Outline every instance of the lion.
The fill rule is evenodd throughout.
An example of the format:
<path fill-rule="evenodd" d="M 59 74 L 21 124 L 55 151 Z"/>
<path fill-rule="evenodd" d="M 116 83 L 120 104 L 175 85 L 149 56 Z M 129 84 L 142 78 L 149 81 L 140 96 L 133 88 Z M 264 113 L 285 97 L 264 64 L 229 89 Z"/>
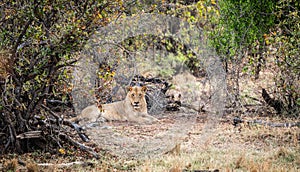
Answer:
<path fill-rule="evenodd" d="M 82 110 L 81 114 L 70 121 L 86 120 L 95 122 L 99 118 L 101 117 L 108 121 L 128 121 L 140 123 L 149 123 L 157 121 L 155 117 L 148 115 L 147 109 L 147 105 L 145 97 L 146 92 L 147 88 L 146 86 L 129 86 L 128 89 L 127 95 L 124 100 L 108 104 L 104 104 L 100 108 L 95 105 L 89 106 Z"/>

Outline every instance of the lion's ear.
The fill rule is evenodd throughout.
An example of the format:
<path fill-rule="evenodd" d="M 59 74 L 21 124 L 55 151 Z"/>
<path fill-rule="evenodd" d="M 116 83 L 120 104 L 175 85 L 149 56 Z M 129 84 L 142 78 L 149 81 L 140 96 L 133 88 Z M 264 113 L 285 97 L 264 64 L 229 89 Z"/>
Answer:
<path fill-rule="evenodd" d="M 127 89 L 129 92 L 133 90 L 133 87 L 132 86 L 128 86 Z"/>
<path fill-rule="evenodd" d="M 140 89 L 144 92 L 148 91 L 147 90 L 147 87 L 146 86 L 142 86 L 142 89 Z"/>

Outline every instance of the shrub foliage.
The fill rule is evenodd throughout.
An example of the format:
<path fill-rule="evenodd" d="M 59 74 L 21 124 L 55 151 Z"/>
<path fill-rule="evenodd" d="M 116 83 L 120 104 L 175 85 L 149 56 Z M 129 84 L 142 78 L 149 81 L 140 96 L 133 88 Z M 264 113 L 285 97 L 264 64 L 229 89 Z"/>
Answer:
<path fill-rule="evenodd" d="M 77 60 L 75 56 L 95 29 L 107 24 L 109 21 L 109 16 L 113 16 L 119 8 L 120 2 L 94 1 L 90 0 L 80 1 L 59 0 L 55 1 L 38 1 L 32 0 L 10 1 L 3 0 L 0 4 L 0 11 L 2 15 L 0 22 L 0 30 L 1 61 L 0 65 L 1 79 L 0 88 L 1 92 L 0 107 L 0 120 L 1 132 L 6 134 L 0 136 L 0 147 L 3 152 L 12 151 L 22 152 L 43 147 L 45 142 L 49 145 L 60 145 L 59 140 L 56 136 L 59 130 L 52 125 L 54 121 L 48 120 L 49 114 L 43 107 L 49 106 L 49 102 L 55 102 L 61 105 L 68 104 L 69 99 L 68 93 L 71 86 L 68 81 L 70 69 L 68 66 L 72 66 Z M 32 133 L 32 131 L 43 131 L 41 142 L 33 142 L 24 133 Z"/>

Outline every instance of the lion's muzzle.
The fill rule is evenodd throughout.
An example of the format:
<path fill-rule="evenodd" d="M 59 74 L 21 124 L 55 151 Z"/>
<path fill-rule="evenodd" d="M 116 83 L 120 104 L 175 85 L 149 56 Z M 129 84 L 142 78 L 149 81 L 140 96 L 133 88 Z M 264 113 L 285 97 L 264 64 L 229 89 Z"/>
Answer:
<path fill-rule="evenodd" d="M 139 103 L 140 102 L 133 102 L 132 104 L 134 108 L 135 109 L 139 109 L 140 108 Z"/>

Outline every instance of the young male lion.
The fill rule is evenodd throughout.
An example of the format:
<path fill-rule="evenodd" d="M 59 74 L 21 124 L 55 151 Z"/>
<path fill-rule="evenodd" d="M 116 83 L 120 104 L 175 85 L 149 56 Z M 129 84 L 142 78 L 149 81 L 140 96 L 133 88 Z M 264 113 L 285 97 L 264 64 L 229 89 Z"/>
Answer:
<path fill-rule="evenodd" d="M 100 116 L 104 118 L 109 121 L 115 121 L 113 120 L 122 121 L 129 121 L 141 123 L 148 123 L 153 122 L 158 120 L 154 117 L 148 115 L 147 110 L 147 104 L 145 98 L 145 96 L 147 88 L 144 86 L 142 87 L 138 86 L 134 86 L 132 87 L 128 87 L 128 92 L 126 97 L 125 100 L 120 101 L 108 104 L 103 104 L 102 107 L 102 111 L 95 105 L 93 105 L 89 106 L 82 110 L 81 114 L 77 117 L 71 121 L 75 121 L 79 119 L 87 119 L 90 121 L 96 121 Z"/>

